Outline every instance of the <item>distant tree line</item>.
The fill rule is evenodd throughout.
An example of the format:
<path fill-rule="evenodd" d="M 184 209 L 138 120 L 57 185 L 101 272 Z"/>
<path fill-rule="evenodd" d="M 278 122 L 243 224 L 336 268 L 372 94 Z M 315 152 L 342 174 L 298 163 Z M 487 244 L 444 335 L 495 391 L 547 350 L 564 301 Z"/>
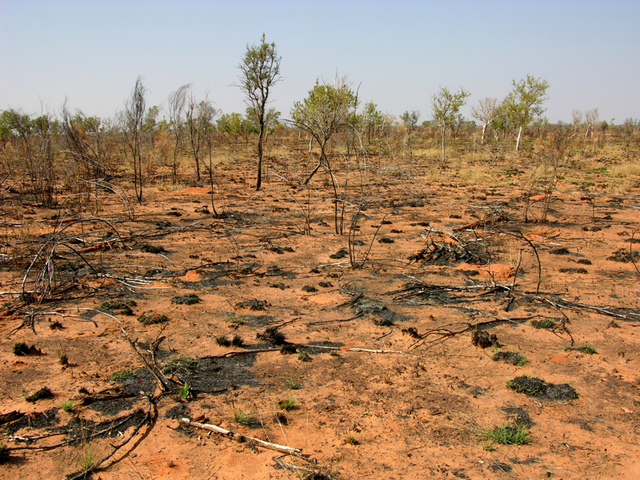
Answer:
<path fill-rule="evenodd" d="M 294 103 L 288 120 L 282 120 L 280 112 L 268 106 L 272 90 L 281 81 L 280 60 L 274 43 L 267 43 L 264 34 L 258 45 L 248 45 L 239 67 L 238 85 L 245 94 L 247 109 L 242 113 L 221 113 L 209 98 L 197 99 L 191 85 L 183 85 L 168 96 L 166 107 L 148 106 L 142 77 L 138 78 L 122 112 L 111 118 L 88 117 L 81 111 L 70 112 L 65 102 L 57 113 L 44 112 L 34 117 L 12 108 L 0 112 L 0 183 L 4 194 L 18 188 L 33 195 L 36 202 L 48 207 L 56 205 L 56 191 L 62 190 L 96 197 L 115 175 L 130 174 L 137 200 L 142 203 L 145 183 L 160 171 L 167 172 L 172 182 L 177 183 L 184 174 L 185 162 L 190 161 L 196 183 L 201 182 L 203 174 L 212 170 L 213 148 L 256 145 L 257 171 L 256 190 L 261 188 L 264 165 L 271 139 L 279 136 L 278 143 L 307 141 L 310 151 L 318 148 L 317 164 L 306 176 L 306 185 L 320 169 L 328 172 L 336 199 L 340 196 L 331 155 L 335 149 L 342 149 L 342 154 L 365 158 L 385 156 L 409 161 L 437 159 L 435 155 L 416 155 L 415 144 L 439 148 L 442 162 L 456 150 L 491 149 L 496 152 L 521 151 L 551 132 L 562 132 L 568 141 L 586 143 L 592 150 L 598 148 L 599 136 L 616 135 L 626 142 L 637 141 L 640 120 L 629 118 L 620 125 L 600 120 L 598 108 L 584 112 L 572 111 L 572 124 L 550 124 L 544 115 L 544 103 L 547 99 L 548 82 L 530 75 L 512 83 L 512 89 L 504 99 L 484 98 L 471 108 L 472 121 L 459 114 L 471 94 L 461 87 L 457 92 L 443 86 L 432 97 L 429 119 L 421 123 L 419 110 L 406 111 L 398 118 L 380 111 L 372 100 L 362 104 L 347 77 L 337 77 L 331 82 L 318 79 L 305 98 Z"/>

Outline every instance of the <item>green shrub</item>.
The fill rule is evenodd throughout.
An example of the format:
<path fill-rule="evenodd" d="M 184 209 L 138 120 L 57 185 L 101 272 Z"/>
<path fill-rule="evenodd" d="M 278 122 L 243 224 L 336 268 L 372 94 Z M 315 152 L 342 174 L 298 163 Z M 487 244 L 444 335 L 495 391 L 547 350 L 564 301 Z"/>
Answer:
<path fill-rule="evenodd" d="M 506 423 L 501 426 L 479 432 L 482 440 L 490 442 L 490 444 L 515 445 L 523 445 L 529 443 L 531 440 L 528 427 L 520 424 L 512 424 Z"/>

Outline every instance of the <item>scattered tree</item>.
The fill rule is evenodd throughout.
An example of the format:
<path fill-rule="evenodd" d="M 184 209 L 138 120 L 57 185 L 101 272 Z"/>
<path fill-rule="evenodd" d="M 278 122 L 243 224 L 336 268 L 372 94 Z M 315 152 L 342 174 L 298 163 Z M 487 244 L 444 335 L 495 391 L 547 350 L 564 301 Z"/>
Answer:
<path fill-rule="evenodd" d="M 541 116 L 545 110 L 541 107 L 546 99 L 547 101 L 546 92 L 549 87 L 549 83 L 546 80 L 538 79 L 528 74 L 527 78 L 517 82 L 513 79 L 513 90 L 505 99 L 503 103 L 503 108 L 508 122 L 518 129 L 515 151 L 519 151 L 523 130 L 537 117 Z"/>
<path fill-rule="evenodd" d="M 447 128 L 452 128 L 454 123 L 457 118 L 459 110 L 466 103 L 466 99 L 471 94 L 462 88 L 456 93 L 452 93 L 446 88 L 441 87 L 439 92 L 432 97 L 432 114 L 434 123 L 439 126 L 442 139 L 442 160 L 445 161 L 446 157 L 446 145 L 445 141 Z"/>
<path fill-rule="evenodd" d="M 249 109 L 258 125 L 258 166 L 256 190 L 261 189 L 262 177 L 263 144 L 268 125 L 267 105 L 272 88 L 280 79 L 280 68 L 281 58 L 277 53 L 275 43 L 267 44 L 263 33 L 260 45 L 247 45 L 247 50 L 239 67 L 241 71 L 240 79 L 240 85 L 246 96 L 246 102 Z"/>
<path fill-rule="evenodd" d="M 124 129 L 126 133 L 127 143 L 130 153 L 132 157 L 134 173 L 134 185 L 136 196 L 139 202 L 142 203 L 143 193 L 142 152 L 142 128 L 145 117 L 146 107 L 146 103 L 145 96 L 146 90 L 142 83 L 142 78 L 140 75 L 137 79 L 130 99 L 125 102 L 124 121 Z"/>
<path fill-rule="evenodd" d="M 411 138 L 413 131 L 418 123 L 420 115 L 420 111 L 414 111 L 410 112 L 406 110 L 400 117 L 403 123 L 407 130 L 406 139 L 406 144 L 412 158 Z"/>
<path fill-rule="evenodd" d="M 178 167 L 178 155 L 184 132 L 184 111 L 186 106 L 187 98 L 191 88 L 191 84 L 186 84 L 170 94 L 168 100 L 169 120 L 171 128 L 173 132 L 174 140 L 172 172 L 172 180 L 174 184 L 177 183 Z"/>
<path fill-rule="evenodd" d="M 371 143 L 372 139 L 378 131 L 382 128 L 383 122 L 383 114 L 377 110 L 377 106 L 372 100 L 364 105 L 363 114 L 363 123 L 366 133 L 369 145 Z"/>
<path fill-rule="evenodd" d="M 598 122 L 599 116 L 599 108 L 595 108 L 586 112 L 585 113 L 585 122 L 587 125 L 586 133 L 584 134 L 586 139 L 589 135 L 589 134 L 593 135 L 595 126 Z"/>
<path fill-rule="evenodd" d="M 484 144 L 486 129 L 492 123 L 496 117 L 496 113 L 497 99 L 489 97 L 480 100 L 477 106 L 472 107 L 471 113 L 472 117 L 481 122 L 482 128 L 481 144 Z"/>
<path fill-rule="evenodd" d="M 573 110 L 572 113 L 572 122 L 574 129 L 574 135 L 578 133 L 578 128 L 582 125 L 583 121 L 583 115 L 581 111 L 577 110 Z"/>
<path fill-rule="evenodd" d="M 357 107 L 357 99 L 345 77 L 336 77 L 334 85 L 322 84 L 317 79 L 315 87 L 309 93 L 308 97 L 301 102 L 295 102 L 291 114 L 292 119 L 295 125 L 308 132 L 320 147 L 320 156 L 319 163 L 304 182 L 305 186 L 321 167 L 325 167 L 330 175 L 336 199 L 338 199 L 337 186 L 326 151 L 327 144 L 332 137 L 348 125 L 353 118 L 351 109 Z M 337 212 L 338 206 L 335 202 L 335 225 L 337 235 L 342 233 L 338 221 Z"/>
<path fill-rule="evenodd" d="M 202 152 L 207 142 L 209 131 L 213 125 L 213 120 L 217 113 L 211 102 L 207 99 L 197 102 L 192 93 L 189 98 L 186 110 L 185 119 L 188 143 L 188 149 L 195 162 L 197 182 L 200 182 L 201 172 L 200 168 Z"/>

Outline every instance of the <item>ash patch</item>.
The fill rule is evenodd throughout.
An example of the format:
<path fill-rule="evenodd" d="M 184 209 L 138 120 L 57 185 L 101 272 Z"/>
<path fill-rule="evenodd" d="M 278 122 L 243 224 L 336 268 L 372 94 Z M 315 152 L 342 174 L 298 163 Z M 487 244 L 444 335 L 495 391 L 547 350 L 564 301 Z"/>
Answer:
<path fill-rule="evenodd" d="M 123 418 L 116 418 L 101 422 L 96 422 L 78 417 L 72 417 L 66 426 L 56 429 L 57 432 L 65 432 L 69 438 L 76 438 L 80 439 L 87 436 L 106 429 L 106 432 L 95 438 L 113 438 L 117 437 L 131 427 L 139 425 L 146 415 L 142 410 L 137 410 L 121 425 L 116 426 Z M 113 425 L 115 428 L 108 428 Z"/>
<path fill-rule="evenodd" d="M 555 384 L 549 383 L 535 377 L 521 376 L 507 382 L 507 386 L 518 393 L 522 393 L 530 397 L 534 397 L 543 399 L 559 401 L 570 401 L 578 398 L 579 396 L 576 390 L 568 384 Z"/>
<path fill-rule="evenodd" d="M 59 423 L 59 419 L 57 416 L 58 410 L 57 406 L 44 412 L 34 412 L 26 415 L 13 422 L 6 425 L 3 430 L 7 435 L 11 435 L 23 428 L 38 429 L 50 427 L 57 425 Z"/>
<path fill-rule="evenodd" d="M 252 370 L 255 360 L 255 354 L 250 354 L 236 357 L 219 359 L 198 359 L 194 366 L 185 373 L 179 373 L 178 375 L 183 382 L 187 382 L 194 391 L 200 393 L 208 393 L 212 394 L 219 393 L 227 389 L 231 389 L 241 386 L 256 386 L 260 384 Z"/>
<path fill-rule="evenodd" d="M 115 415 L 125 410 L 131 409 L 134 403 L 130 400 L 122 398 L 123 399 L 101 400 L 95 401 L 90 404 L 89 408 L 100 413 L 104 415 Z"/>
<path fill-rule="evenodd" d="M 164 415 L 164 418 L 178 420 L 182 418 L 191 418 L 190 410 L 189 406 L 185 404 L 179 404 L 167 410 Z"/>
<path fill-rule="evenodd" d="M 376 301 L 363 296 L 361 297 L 353 304 L 352 309 L 356 315 L 365 316 L 372 316 L 384 320 L 383 325 L 390 325 L 394 322 L 401 322 L 415 319 L 413 317 L 397 313 L 387 307 Z"/>
<path fill-rule="evenodd" d="M 265 326 L 273 324 L 276 320 L 276 317 L 268 315 L 239 315 L 239 318 L 246 324 L 252 326 Z"/>

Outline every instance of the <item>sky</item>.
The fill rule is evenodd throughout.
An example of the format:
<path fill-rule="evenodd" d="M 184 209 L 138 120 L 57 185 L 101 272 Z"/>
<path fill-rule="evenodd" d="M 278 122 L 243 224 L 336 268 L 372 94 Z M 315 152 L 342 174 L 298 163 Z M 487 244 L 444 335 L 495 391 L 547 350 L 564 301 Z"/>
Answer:
<path fill-rule="evenodd" d="M 572 111 L 599 108 L 600 119 L 621 124 L 627 118 L 640 118 L 640 0 L 387 0 L 178 0 L 0 0 L 0 110 L 13 108 L 34 116 L 44 112 L 58 114 L 65 100 L 71 111 L 79 109 L 89 116 L 114 117 L 130 96 L 138 75 L 148 91 L 146 104 L 166 107 L 168 94 L 189 83 L 197 99 L 209 98 L 222 113 L 245 112 L 243 92 L 237 86 L 240 62 L 249 44 L 258 44 L 264 32 L 267 42 L 274 42 L 281 58 L 281 80 L 272 91 L 272 105 L 287 119 L 294 102 L 304 99 L 318 78 L 329 83 L 338 75 L 347 77 L 363 102 L 374 101 L 380 111 L 398 116 L 405 111 L 420 111 L 420 122 L 431 119 L 431 97 L 443 86 L 455 91 L 462 87 L 471 94 L 461 113 L 470 118 L 470 108 L 486 97 L 505 98 L 514 82 L 529 75 L 549 81 L 545 116 L 552 122 L 571 121 Z"/>

